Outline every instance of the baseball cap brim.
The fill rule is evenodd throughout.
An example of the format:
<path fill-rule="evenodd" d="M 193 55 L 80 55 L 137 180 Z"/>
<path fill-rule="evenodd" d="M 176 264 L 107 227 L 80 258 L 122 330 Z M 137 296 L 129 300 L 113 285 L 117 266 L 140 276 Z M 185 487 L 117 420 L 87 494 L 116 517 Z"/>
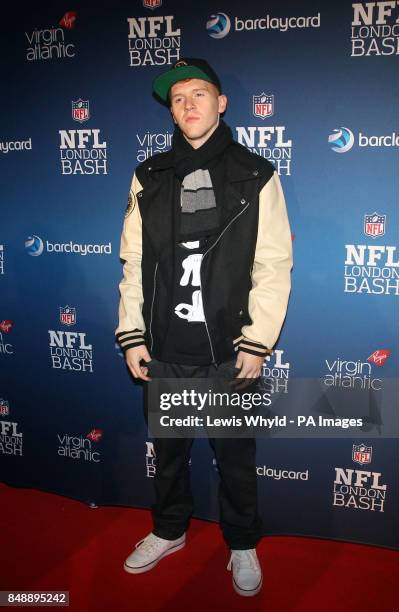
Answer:
<path fill-rule="evenodd" d="M 173 69 L 157 77 L 153 83 L 153 90 L 163 101 L 167 102 L 169 89 L 177 82 L 187 79 L 194 78 L 205 80 L 209 82 L 213 82 L 209 76 L 199 68 L 195 66 L 181 66 Z"/>

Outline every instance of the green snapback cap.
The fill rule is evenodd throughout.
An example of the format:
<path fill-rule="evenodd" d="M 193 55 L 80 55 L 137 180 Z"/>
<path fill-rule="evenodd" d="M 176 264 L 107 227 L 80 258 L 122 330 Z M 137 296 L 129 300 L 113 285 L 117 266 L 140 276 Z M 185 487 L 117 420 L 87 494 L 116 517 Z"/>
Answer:
<path fill-rule="evenodd" d="M 194 78 L 202 79 L 214 84 L 221 93 L 221 85 L 218 77 L 206 60 L 198 58 L 184 58 L 175 63 L 173 68 L 158 76 L 153 83 L 153 91 L 163 102 L 168 102 L 168 93 L 170 89 L 176 82 L 187 79 Z"/>

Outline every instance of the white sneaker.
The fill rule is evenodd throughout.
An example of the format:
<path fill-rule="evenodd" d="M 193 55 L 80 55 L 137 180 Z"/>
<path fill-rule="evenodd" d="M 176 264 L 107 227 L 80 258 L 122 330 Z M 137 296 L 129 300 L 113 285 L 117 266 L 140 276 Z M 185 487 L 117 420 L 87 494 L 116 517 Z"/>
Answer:
<path fill-rule="evenodd" d="M 234 590 L 239 594 L 243 596 L 254 596 L 261 590 L 262 584 L 262 573 L 255 549 L 249 549 L 247 550 L 231 550 L 231 556 L 227 568 L 229 570 L 233 569 L 232 581 Z"/>
<path fill-rule="evenodd" d="M 128 573 L 142 573 L 151 570 L 162 558 L 179 550 L 185 546 L 185 534 L 175 540 L 166 540 L 151 533 L 136 544 L 134 550 L 125 561 L 124 568 Z"/>

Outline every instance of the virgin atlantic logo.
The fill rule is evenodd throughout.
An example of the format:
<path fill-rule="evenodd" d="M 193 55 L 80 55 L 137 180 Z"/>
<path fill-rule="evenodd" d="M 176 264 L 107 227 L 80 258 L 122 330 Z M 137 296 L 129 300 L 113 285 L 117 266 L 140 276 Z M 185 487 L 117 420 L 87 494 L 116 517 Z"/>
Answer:
<path fill-rule="evenodd" d="M 5 333 L 9 333 L 11 330 L 13 325 L 13 321 L 9 320 L 3 320 L 0 324 L 0 330 Z"/>
<path fill-rule="evenodd" d="M 69 11 L 64 14 L 64 15 L 59 22 L 59 26 L 60 25 L 66 29 L 73 29 L 75 25 L 77 14 L 75 11 Z"/>
<path fill-rule="evenodd" d="M 101 429 L 93 428 L 86 436 L 86 438 L 90 439 L 93 442 L 99 442 L 103 434 L 103 432 Z"/>
<path fill-rule="evenodd" d="M 379 349 L 375 351 L 366 359 L 370 362 L 373 362 L 376 366 L 382 367 L 385 363 L 391 353 L 391 351 L 387 349 Z"/>

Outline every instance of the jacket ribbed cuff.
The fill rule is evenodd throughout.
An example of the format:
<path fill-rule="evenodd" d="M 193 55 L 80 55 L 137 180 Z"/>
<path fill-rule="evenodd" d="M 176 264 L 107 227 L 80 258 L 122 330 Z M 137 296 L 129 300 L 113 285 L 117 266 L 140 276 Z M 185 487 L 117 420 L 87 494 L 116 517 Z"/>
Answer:
<path fill-rule="evenodd" d="M 120 332 L 116 334 L 116 338 L 120 346 L 123 353 L 125 353 L 127 349 L 143 345 L 145 345 L 144 335 L 143 331 L 138 329 L 131 330 L 133 331 L 128 331 Z"/>
<path fill-rule="evenodd" d="M 233 341 L 233 345 L 236 352 L 241 351 L 257 356 L 264 357 L 272 352 L 266 347 L 262 344 L 248 339 L 244 336 L 241 336 Z"/>

